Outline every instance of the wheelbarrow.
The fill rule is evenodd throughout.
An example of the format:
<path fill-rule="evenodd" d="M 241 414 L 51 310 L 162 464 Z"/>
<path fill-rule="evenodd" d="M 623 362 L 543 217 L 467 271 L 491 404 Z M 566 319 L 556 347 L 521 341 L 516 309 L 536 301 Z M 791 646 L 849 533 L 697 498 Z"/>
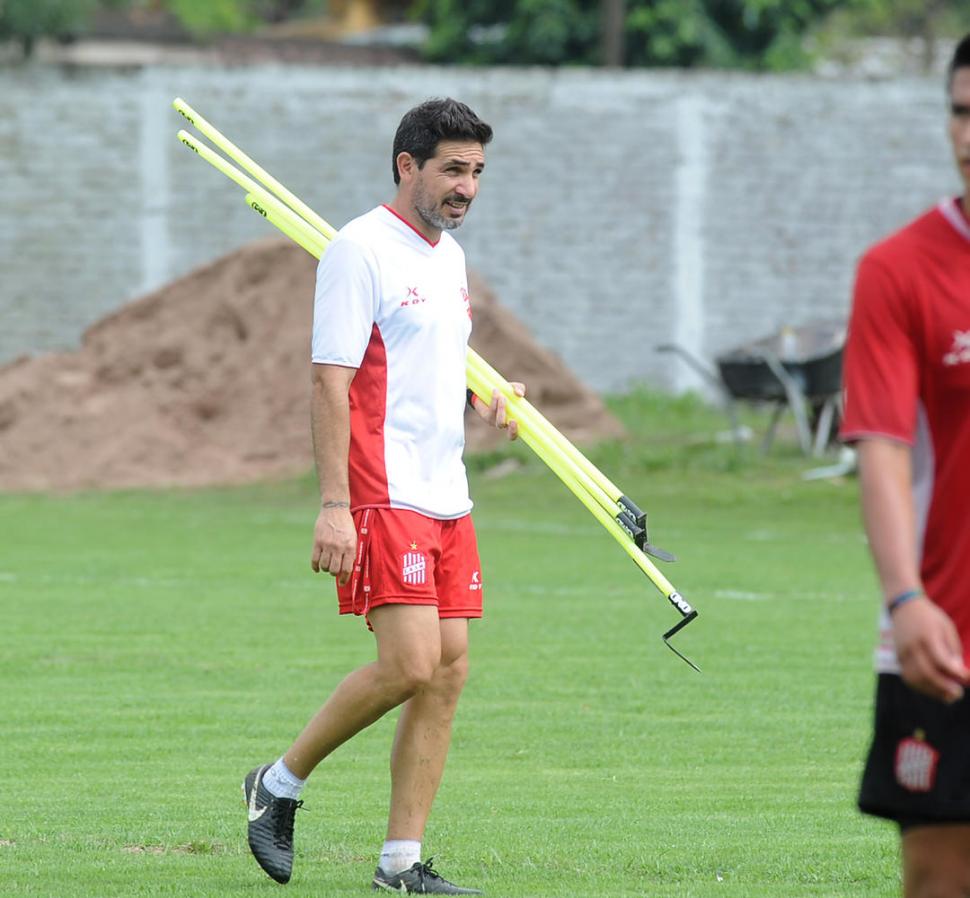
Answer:
<path fill-rule="evenodd" d="M 846 332 L 845 322 L 819 321 L 797 326 L 788 326 L 769 336 L 746 343 L 715 358 L 716 373 L 705 363 L 683 347 L 670 343 L 658 345 L 657 351 L 675 353 L 717 391 L 729 419 L 735 439 L 739 441 L 741 432 L 734 401 L 771 404 L 774 409 L 762 446 L 763 453 L 769 451 L 781 416 L 786 407 L 791 409 L 795 419 L 800 447 L 806 455 L 820 456 L 833 437 L 841 407 L 841 371 Z"/>

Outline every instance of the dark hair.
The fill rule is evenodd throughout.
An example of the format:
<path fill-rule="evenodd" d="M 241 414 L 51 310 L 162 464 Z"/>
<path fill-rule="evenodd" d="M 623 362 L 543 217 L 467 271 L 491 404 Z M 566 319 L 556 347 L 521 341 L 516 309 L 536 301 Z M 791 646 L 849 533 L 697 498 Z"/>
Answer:
<path fill-rule="evenodd" d="M 954 76 L 957 69 L 966 67 L 970 67 L 970 32 L 960 40 L 955 49 L 951 60 L 947 70 L 947 91 L 951 89 Z"/>
<path fill-rule="evenodd" d="M 465 104 L 450 98 L 428 100 L 406 112 L 399 125 L 393 142 L 392 169 L 395 184 L 401 183 L 397 163 L 399 153 L 406 152 L 416 159 L 420 169 L 428 159 L 434 156 L 439 142 L 443 140 L 472 141 L 485 145 L 491 140 L 493 132 L 491 127 L 483 121 Z"/>

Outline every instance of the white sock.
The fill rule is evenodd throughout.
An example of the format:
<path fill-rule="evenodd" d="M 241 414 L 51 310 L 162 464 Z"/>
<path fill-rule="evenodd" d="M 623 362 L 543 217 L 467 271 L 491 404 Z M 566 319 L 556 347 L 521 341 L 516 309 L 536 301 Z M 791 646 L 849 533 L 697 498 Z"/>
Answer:
<path fill-rule="evenodd" d="M 282 757 L 264 774 L 262 782 L 266 789 L 273 795 L 280 798 L 297 799 L 306 783 L 306 779 L 301 779 L 289 770 Z"/>
<path fill-rule="evenodd" d="M 378 865 L 386 875 L 393 876 L 407 870 L 420 860 L 421 842 L 413 840 L 388 840 L 384 842 Z"/>

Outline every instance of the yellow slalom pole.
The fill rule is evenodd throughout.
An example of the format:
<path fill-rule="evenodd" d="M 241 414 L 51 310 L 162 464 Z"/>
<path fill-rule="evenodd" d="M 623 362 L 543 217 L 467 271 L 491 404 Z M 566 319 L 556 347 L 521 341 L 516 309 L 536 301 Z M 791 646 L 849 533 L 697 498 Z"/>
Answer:
<path fill-rule="evenodd" d="M 332 239 L 336 234 L 336 230 L 278 181 L 267 172 L 181 98 L 176 98 L 173 102 L 174 108 L 184 117 L 205 137 L 265 185 L 299 215 L 328 239 Z"/>
<path fill-rule="evenodd" d="M 212 149 L 184 130 L 180 130 L 177 134 L 179 141 L 245 190 L 255 194 L 267 194 L 265 188 L 213 151 Z"/>
<path fill-rule="evenodd" d="M 555 448 L 542 431 L 528 426 L 523 419 L 519 419 L 519 434 L 524 440 L 617 541 L 636 564 L 668 599 L 675 602 L 679 595 L 667 579 L 641 550 L 631 542 L 627 533 L 612 517 L 609 510 L 595 496 L 596 486 L 593 491 L 587 488 L 588 478 L 581 477 L 567 458 Z M 273 203 L 257 210 L 264 218 L 317 258 L 326 250 L 328 242 L 322 239 L 304 222 L 294 226 L 281 215 L 281 204 Z M 492 386 L 478 365 L 472 361 L 467 370 L 469 387 L 484 401 L 490 401 Z M 255 204 L 248 195 L 247 202 L 256 209 Z M 510 395 L 515 395 L 509 386 Z"/>
<path fill-rule="evenodd" d="M 322 256 L 329 244 L 323 237 L 308 227 L 305 230 L 295 226 L 281 214 L 282 204 L 269 204 L 265 202 L 265 198 L 259 198 L 248 192 L 244 200 L 250 207 L 314 257 L 318 259 Z"/>
<path fill-rule="evenodd" d="M 568 467 L 570 479 L 574 480 L 606 511 L 616 516 L 618 509 L 616 502 L 607 495 L 600 486 L 581 469 L 575 466 L 537 419 L 542 417 L 533 406 L 524 402 L 516 395 L 507 381 L 482 366 L 480 356 L 469 348 L 467 358 L 467 370 L 468 384 L 478 397 L 486 403 L 491 403 L 492 389 L 496 388 L 506 398 L 509 417 L 517 421 L 520 435 L 531 437 L 536 446 L 536 453 L 551 467 L 561 461 Z M 556 470 L 562 480 L 566 479 Z"/>
<path fill-rule="evenodd" d="M 532 405 L 515 394 L 508 382 L 479 355 L 469 348 L 466 366 L 466 375 L 473 390 L 486 402 L 490 402 L 492 386 L 498 388 L 508 400 L 511 413 L 525 431 L 534 431 L 535 435 L 529 442 L 541 458 L 571 487 L 574 481 L 609 513 L 614 524 L 618 508 L 615 499 L 602 488 L 601 482 L 605 481 L 617 496 L 620 492 Z M 271 222 L 288 237 L 319 259 L 329 243 L 328 238 L 244 173 L 187 132 L 181 129 L 177 134 L 181 142 L 227 177 L 247 191 L 246 200 L 248 205 Z M 471 383 L 476 371 L 482 373 L 478 391 Z M 617 524 L 617 529 L 628 538 L 632 535 Z M 565 465 L 558 463 L 563 459 L 567 460 Z"/>
<path fill-rule="evenodd" d="M 233 181 L 256 199 L 263 208 L 276 207 L 279 217 L 286 221 L 291 228 L 299 228 L 304 227 L 308 230 L 312 230 L 308 224 L 294 212 L 279 201 L 262 186 L 242 172 L 206 145 L 200 142 L 186 131 L 180 130 L 177 136 L 182 143 L 211 165 Z M 317 234 L 317 240 L 328 239 L 322 235 Z"/>
<path fill-rule="evenodd" d="M 525 398 L 516 396 L 504 377 L 487 363 L 480 355 L 469 349 L 469 364 L 475 364 L 493 383 L 508 400 L 510 409 L 534 422 L 534 426 L 547 434 L 549 438 L 567 458 L 597 484 L 598 488 L 614 503 L 618 503 L 623 494 L 584 454 L 533 406 Z"/>
<path fill-rule="evenodd" d="M 642 554 L 630 541 L 626 533 L 610 515 L 610 510 L 602 505 L 585 487 L 584 483 L 573 475 L 576 473 L 562 455 L 555 451 L 543 437 L 542 433 L 527 426 L 525 420 L 519 419 L 519 436 L 583 503 L 617 540 L 630 547 L 636 553 Z M 491 394 L 491 388 L 480 372 L 470 367 L 468 373 L 468 381 L 471 388 L 483 401 L 487 401 Z M 661 578 L 659 582 L 651 576 L 657 586 L 663 591 L 665 581 L 657 571 Z M 647 559 L 647 563 L 651 569 L 652 565 Z M 650 574 L 645 568 L 643 572 Z"/>
<path fill-rule="evenodd" d="M 597 508 L 597 519 L 606 520 L 611 524 L 607 528 L 614 537 L 626 543 L 630 542 L 629 535 L 616 522 L 612 517 L 613 509 L 609 500 L 600 490 L 572 466 L 546 439 L 542 432 L 530 427 L 524 419 L 517 418 L 519 436 L 570 490 L 590 509 Z M 482 401 L 489 402 L 492 390 L 490 384 L 479 371 L 470 366 L 466 371 L 468 385 Z M 599 514 L 599 510 L 603 512 L 603 518 Z"/>
<path fill-rule="evenodd" d="M 629 535 L 611 516 L 611 501 L 591 480 L 572 466 L 567 458 L 559 452 L 541 429 L 531 427 L 524 419 L 519 418 L 519 434 L 530 447 L 603 525 L 665 596 L 676 591 L 646 556 L 629 540 Z M 251 194 L 247 194 L 246 202 L 264 218 L 318 259 L 330 244 L 304 222 L 294 224 L 281 214 L 285 209 L 279 202 L 270 202 L 264 206 Z M 492 387 L 476 363 L 470 359 L 466 373 L 469 386 L 485 403 L 490 401 Z"/>
<path fill-rule="evenodd" d="M 669 639 L 698 615 L 697 611 L 690 606 L 638 546 L 629 539 L 630 535 L 603 504 L 603 495 L 628 510 L 639 511 L 612 483 L 526 400 L 515 395 L 508 382 L 470 348 L 465 370 L 468 383 L 479 398 L 490 401 L 493 386 L 507 398 L 514 417 L 516 410 L 523 439 L 616 540 L 653 584 L 681 612 L 682 620 L 662 636 L 665 644 L 694 669 L 699 669 L 671 644 Z M 181 100 L 175 100 L 176 109 L 235 160 L 274 190 L 288 206 L 185 131 L 178 132 L 180 141 L 248 192 L 245 200 L 255 211 L 319 260 L 336 231 Z"/>
<path fill-rule="evenodd" d="M 470 347 L 468 353 L 468 366 L 477 368 L 491 387 L 496 387 L 507 398 L 510 415 L 522 424 L 540 431 L 548 442 L 574 466 L 578 476 L 588 479 L 594 486 L 591 491 L 601 502 L 604 508 L 611 511 L 619 524 L 641 550 L 665 561 L 675 561 L 675 556 L 649 543 L 646 524 L 646 514 L 614 484 L 525 398 L 516 396 L 507 381 Z"/>
<path fill-rule="evenodd" d="M 610 534 L 662 594 L 686 616 L 696 616 L 694 609 L 689 605 L 641 549 L 630 540 L 629 535 L 611 515 L 610 511 L 597 501 L 576 476 L 576 472 L 567 459 L 550 446 L 537 431 L 524 426 L 520 419 L 519 426 L 519 435 Z M 480 371 L 469 365 L 468 377 L 471 388 L 482 399 L 491 394 L 489 384 Z M 668 647 L 683 658 L 672 646 Z M 688 659 L 684 658 L 693 667 L 697 667 Z"/>

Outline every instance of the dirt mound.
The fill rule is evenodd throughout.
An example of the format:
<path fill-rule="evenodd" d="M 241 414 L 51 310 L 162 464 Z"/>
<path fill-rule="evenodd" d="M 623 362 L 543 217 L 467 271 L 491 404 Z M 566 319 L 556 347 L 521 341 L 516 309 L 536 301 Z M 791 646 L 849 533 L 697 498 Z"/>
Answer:
<path fill-rule="evenodd" d="M 313 466 L 308 421 L 309 385 L 309 346 L 315 261 L 292 243 L 274 238 L 251 244 L 128 305 L 89 328 L 78 351 L 18 360 L 0 368 L 0 491 L 238 483 L 301 473 Z M 620 427 L 591 392 L 583 387 L 554 356 L 537 346 L 520 323 L 498 303 L 479 277 L 470 285 L 476 317 L 473 346 L 499 370 L 528 384 L 531 398 L 555 424 L 578 441 L 620 433 Z M 481 423 L 468 426 L 470 449 L 492 445 L 496 435 Z"/>

